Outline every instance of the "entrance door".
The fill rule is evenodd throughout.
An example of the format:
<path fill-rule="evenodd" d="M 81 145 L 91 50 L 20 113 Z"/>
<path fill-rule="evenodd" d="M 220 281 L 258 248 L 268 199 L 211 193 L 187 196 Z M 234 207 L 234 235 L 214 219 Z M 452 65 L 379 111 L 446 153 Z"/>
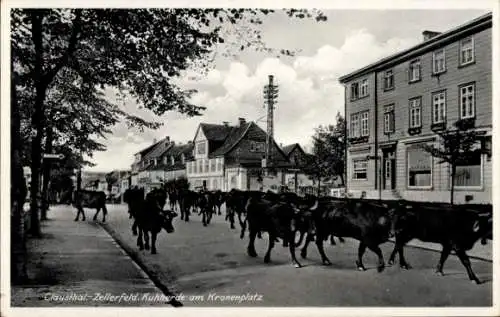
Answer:
<path fill-rule="evenodd" d="M 383 189 L 395 189 L 396 187 L 396 164 L 395 155 L 394 151 L 391 151 L 384 153 L 384 163 L 383 167 L 384 171 L 384 181 L 383 185 L 384 185 Z"/>

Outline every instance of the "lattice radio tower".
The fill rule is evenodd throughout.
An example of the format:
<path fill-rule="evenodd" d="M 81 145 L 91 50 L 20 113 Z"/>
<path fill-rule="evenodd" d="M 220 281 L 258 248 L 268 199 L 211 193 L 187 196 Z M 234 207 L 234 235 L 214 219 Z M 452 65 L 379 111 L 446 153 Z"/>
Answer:
<path fill-rule="evenodd" d="M 264 107 L 267 106 L 267 127 L 266 146 L 265 157 L 266 167 L 271 166 L 272 154 L 272 147 L 274 136 L 274 116 L 274 107 L 277 102 L 278 92 L 278 86 L 273 84 L 274 75 L 269 75 L 269 84 L 264 86 Z"/>

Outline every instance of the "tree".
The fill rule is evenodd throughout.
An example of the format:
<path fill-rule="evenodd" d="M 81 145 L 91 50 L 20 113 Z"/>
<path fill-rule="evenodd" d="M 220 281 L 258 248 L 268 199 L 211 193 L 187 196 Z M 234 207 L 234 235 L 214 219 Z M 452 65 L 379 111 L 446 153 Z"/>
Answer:
<path fill-rule="evenodd" d="M 216 44 L 223 43 L 228 34 L 234 34 L 231 29 L 220 27 L 225 21 L 235 26 L 241 24 L 245 32 L 240 32 L 246 39 L 239 49 L 254 47 L 265 52 L 274 52 L 262 42 L 259 30 L 251 27 L 262 23 L 261 16 L 275 12 L 270 10 L 236 9 L 139 9 L 133 10 L 111 9 L 17 9 L 12 11 L 11 30 L 13 47 L 12 60 L 22 79 L 20 86 L 32 88 L 30 133 L 31 137 L 30 160 L 32 172 L 31 233 L 39 237 L 38 201 L 42 148 L 46 124 L 52 120 L 48 116 L 49 106 L 46 102 L 51 88 L 60 73 L 67 71 L 77 75 L 77 79 L 71 82 L 75 87 L 82 87 L 92 92 L 85 97 L 94 97 L 106 87 L 116 87 L 121 96 L 132 96 L 144 107 L 159 115 L 169 111 L 175 111 L 191 116 L 200 115 L 205 108 L 191 103 L 188 99 L 194 91 L 181 89 L 174 80 L 184 70 L 191 68 L 206 69 L 213 60 Z M 286 11 L 290 17 L 303 18 L 315 17 L 317 21 L 323 21 L 327 18 L 319 11 L 312 14 L 305 10 L 290 9 Z M 293 55 L 291 51 L 283 49 L 276 54 Z M 141 128 L 145 123 L 131 118 Z M 237 39 L 230 43 L 243 43 Z M 80 114 L 86 112 L 79 109 Z"/>
<path fill-rule="evenodd" d="M 460 120 L 454 123 L 454 128 L 435 132 L 439 136 L 440 142 L 438 146 L 432 145 L 423 145 L 422 148 L 436 158 L 440 159 L 439 164 L 449 163 L 451 183 L 450 193 L 450 203 L 454 205 L 454 195 L 455 179 L 457 175 L 456 171 L 459 164 L 466 164 L 476 152 L 474 148 L 477 144 L 480 136 L 484 134 L 484 132 L 476 131 L 469 120 Z"/>
<path fill-rule="evenodd" d="M 331 179 L 337 176 L 341 178 L 342 185 L 344 184 L 345 162 L 345 121 L 341 114 L 337 113 L 335 125 L 321 126 L 315 129 L 315 134 L 313 137 L 313 152 L 316 158 L 316 164 L 321 172 L 322 176 L 327 179 Z"/>

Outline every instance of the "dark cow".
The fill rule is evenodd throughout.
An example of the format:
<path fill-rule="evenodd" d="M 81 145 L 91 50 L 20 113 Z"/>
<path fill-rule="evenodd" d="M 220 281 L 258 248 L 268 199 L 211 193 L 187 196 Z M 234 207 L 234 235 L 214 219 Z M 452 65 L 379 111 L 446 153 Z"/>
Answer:
<path fill-rule="evenodd" d="M 483 243 L 492 238 L 492 212 L 486 212 L 479 213 L 471 210 L 464 206 L 432 206 L 416 203 L 402 202 L 395 210 L 393 228 L 396 238 L 396 243 L 389 260 L 389 264 L 393 264 L 396 253 L 399 253 L 399 262 L 401 267 L 407 269 L 412 268 L 405 259 L 403 252 L 404 246 L 411 240 L 415 238 L 425 242 L 439 243 L 443 246 L 439 262 L 436 269 L 437 274 L 444 275 L 443 270 L 443 265 L 453 249 L 466 269 L 469 279 L 479 284 L 481 283 L 472 270 L 470 261 L 466 251 L 472 249 L 475 243 L 479 240 Z"/>
<path fill-rule="evenodd" d="M 323 242 L 331 235 L 346 237 L 351 237 L 359 241 L 358 256 L 356 263 L 358 270 L 365 270 L 362 260 L 366 248 L 370 248 L 379 258 L 377 270 L 380 272 L 384 270 L 385 264 L 379 245 L 385 242 L 389 239 L 391 231 L 391 216 L 386 205 L 361 200 L 347 199 L 320 198 L 315 205 L 311 208 L 316 232 L 316 237 L 315 241 L 319 252 L 321 256 L 323 264 L 330 265 L 331 263 L 324 251 Z M 306 239 L 305 244 L 301 251 L 301 255 L 304 259 L 307 254 L 307 246 L 311 239 Z"/>
<path fill-rule="evenodd" d="M 147 197 L 143 200 L 141 210 L 138 210 L 135 215 L 137 222 L 139 231 L 138 233 L 137 244 L 140 250 L 144 249 L 149 250 L 150 247 L 149 242 L 149 233 L 151 233 L 151 254 L 157 254 L 156 245 L 157 234 L 163 229 L 170 233 L 174 232 L 174 228 L 172 222 L 177 215 L 174 211 L 168 210 L 164 211 L 163 208 L 166 202 L 166 194 L 164 190 L 158 189 L 154 189 L 145 196 Z M 144 245 L 143 242 L 143 237 L 144 239 Z"/>
<path fill-rule="evenodd" d="M 106 194 L 102 191 L 76 190 L 74 194 L 74 198 L 73 203 L 77 209 L 77 213 L 76 218 L 73 220 L 78 222 L 80 214 L 82 215 L 82 221 L 85 221 L 85 217 L 84 208 L 95 208 L 96 212 L 93 218 L 94 221 L 97 220 L 97 215 L 102 208 L 103 214 L 102 222 L 104 222 L 107 214 L 106 203 Z"/>
<path fill-rule="evenodd" d="M 235 229 L 234 222 L 234 218 L 235 212 L 238 216 L 238 219 L 242 230 L 240 235 L 240 239 L 244 237 L 244 233 L 246 226 L 245 220 L 242 218 L 246 212 L 246 203 L 250 197 L 257 198 L 263 197 L 264 193 L 260 191 L 244 191 L 233 189 L 226 194 L 226 220 L 229 220 L 231 229 Z"/>
<path fill-rule="evenodd" d="M 178 192 L 179 190 L 175 188 L 174 188 L 167 190 L 169 204 L 171 209 L 174 210 L 176 210 L 176 206 L 178 202 L 179 198 L 179 194 Z"/>
<path fill-rule="evenodd" d="M 191 209 L 194 208 L 198 198 L 198 193 L 195 192 L 187 189 L 181 189 L 177 192 L 179 193 L 178 198 L 178 200 L 180 208 L 181 216 L 181 220 L 183 220 L 187 222 L 189 221 L 189 216 L 191 212 Z"/>
<path fill-rule="evenodd" d="M 254 244 L 258 233 L 264 231 L 268 233 L 269 239 L 268 249 L 264 258 L 264 263 L 269 263 L 271 259 L 270 255 L 275 243 L 276 238 L 281 238 L 285 241 L 289 241 L 289 248 L 292 262 L 296 267 L 300 267 L 301 265 L 296 258 L 295 253 L 295 244 L 294 239 L 297 226 L 302 226 L 301 220 L 304 218 L 298 217 L 301 211 L 292 204 L 285 202 L 275 202 L 253 196 L 249 197 L 245 207 L 246 211 L 246 219 L 248 223 L 249 233 L 249 241 L 247 249 L 248 256 L 255 257 L 257 256 Z M 244 235 L 244 227 L 241 234 Z"/>
<path fill-rule="evenodd" d="M 223 203 L 225 202 L 226 198 L 226 194 L 219 190 L 217 190 L 212 192 L 213 197 L 214 209 L 216 206 L 217 210 L 217 214 L 220 215 L 221 215 L 221 210 L 220 210 Z"/>
<path fill-rule="evenodd" d="M 126 190 L 124 193 L 124 201 L 128 206 L 129 218 L 133 219 L 132 231 L 133 235 L 137 235 L 137 221 L 136 214 L 140 211 L 143 206 L 144 196 L 144 188 L 139 188 L 136 186 Z"/>
<path fill-rule="evenodd" d="M 199 207 L 199 212 L 202 216 L 202 220 L 203 226 L 207 226 L 210 223 L 214 210 L 215 203 L 214 198 L 215 198 L 211 192 L 207 191 L 203 191 L 199 193 L 198 192 L 197 205 L 198 209 Z"/>

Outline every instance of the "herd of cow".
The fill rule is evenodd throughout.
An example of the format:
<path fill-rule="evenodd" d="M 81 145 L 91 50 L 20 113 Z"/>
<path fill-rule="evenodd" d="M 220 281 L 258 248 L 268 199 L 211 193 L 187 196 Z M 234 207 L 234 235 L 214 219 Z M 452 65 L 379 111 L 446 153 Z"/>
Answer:
<path fill-rule="evenodd" d="M 378 256 L 378 272 L 384 271 L 385 264 L 380 245 L 394 237 L 395 245 L 388 262 L 392 266 L 398 253 L 400 266 L 405 269 L 411 268 L 404 256 L 404 246 L 412 239 L 442 244 L 442 250 L 436 272 L 443 275 L 443 265 L 453 249 L 466 269 L 469 279 L 479 284 L 479 280 L 472 270 L 470 260 L 466 253 L 479 239 L 483 245 L 492 239 L 492 210 L 465 205 L 455 206 L 405 201 L 383 201 L 360 199 L 306 196 L 302 197 L 292 193 L 282 193 L 278 194 L 271 192 L 231 190 L 230 192 L 206 191 L 197 192 L 172 186 L 167 188 L 153 190 L 145 195 L 144 189 L 135 187 L 127 190 L 124 195 L 124 201 L 128 204 L 130 217 L 133 221 L 132 231 L 137 237 L 138 248 L 149 250 L 149 232 L 151 236 L 151 253 L 156 253 L 156 237 L 163 227 L 169 234 L 174 231 L 173 220 L 177 215 L 176 210 L 180 210 L 180 219 L 188 222 L 192 213 L 198 213 L 204 226 L 208 225 L 215 214 L 221 215 L 221 204 L 226 204 L 225 220 L 229 222 L 230 228 L 235 229 L 235 216 L 237 216 L 241 231 L 240 238 L 244 238 L 247 228 L 249 237 L 247 252 L 252 258 L 257 256 L 254 244 L 256 237 L 261 238 L 261 232 L 267 232 L 269 241 L 264 260 L 265 264 L 271 261 L 271 251 L 277 241 L 281 240 L 284 246 L 289 248 L 292 263 L 297 267 L 302 267 L 295 254 L 295 249 L 301 246 L 300 254 L 302 258 L 306 258 L 308 244 L 314 240 L 324 265 L 332 264 L 324 251 L 323 243 L 329 238 L 334 244 L 334 237 L 350 237 L 359 241 L 358 256 L 355 264 L 359 270 L 365 270 L 362 259 L 367 247 Z M 97 209 L 94 220 L 102 208 L 104 223 L 107 211 L 104 192 L 76 191 L 74 203 L 78 211 L 75 221 L 79 219 L 80 214 L 85 218 L 83 207 Z M 168 198 L 170 210 L 163 210 Z"/>

